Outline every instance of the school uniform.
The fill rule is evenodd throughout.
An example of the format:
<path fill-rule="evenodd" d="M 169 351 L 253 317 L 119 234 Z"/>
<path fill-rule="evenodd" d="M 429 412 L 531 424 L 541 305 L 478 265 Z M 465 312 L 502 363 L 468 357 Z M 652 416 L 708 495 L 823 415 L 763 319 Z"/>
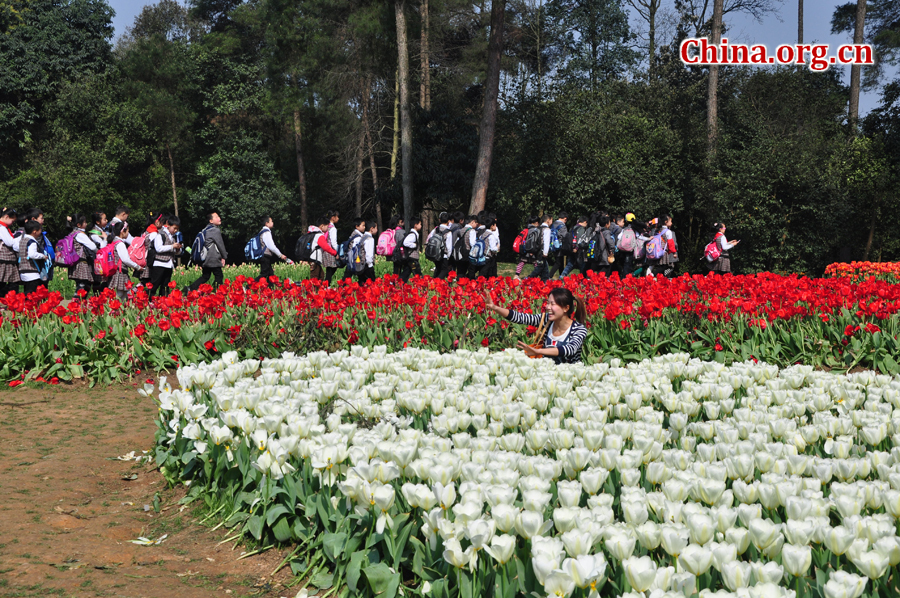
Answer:
<path fill-rule="evenodd" d="M 310 270 L 310 279 L 330 280 L 323 267 L 327 258 L 333 258 L 337 255 L 337 251 L 331 246 L 326 233 L 322 233 L 320 229 L 316 226 L 309 226 L 307 233 L 317 233 L 310 258 L 312 262 Z"/>
<path fill-rule="evenodd" d="M 0 297 L 4 296 L 10 291 L 16 291 L 20 282 L 18 266 L 18 256 L 16 252 L 17 244 L 7 225 L 0 223 L 0 257 Z"/>
<path fill-rule="evenodd" d="M 204 246 L 207 251 L 207 255 L 201 265 L 201 276 L 187 287 L 187 292 L 199 289 L 201 285 L 206 283 L 212 278 L 214 287 L 221 285 L 224 281 L 222 260 L 227 259 L 227 252 L 221 232 L 221 230 L 217 225 L 210 224 L 202 231 L 205 236 L 205 242 Z"/>
<path fill-rule="evenodd" d="M 127 294 L 129 289 L 130 277 L 129 269 L 140 270 L 139 265 L 131 259 L 128 253 L 128 245 L 125 239 L 118 239 L 112 242 L 115 247 L 114 256 L 116 260 L 120 265 L 120 269 L 110 277 L 109 288 L 115 291 L 118 298 L 123 300 L 127 298 Z"/>
<path fill-rule="evenodd" d="M 112 229 L 115 224 L 121 222 L 125 223 L 126 229 L 127 231 L 127 222 L 120 219 L 114 216 L 109 223 L 105 230 L 108 233 L 112 233 Z M 129 232 L 125 238 L 121 240 L 127 245 L 125 246 L 130 246 L 134 239 L 134 238 Z"/>
<path fill-rule="evenodd" d="M 470 251 L 477 241 L 487 229 L 482 224 L 476 228 L 472 229 L 467 233 L 468 247 Z M 472 264 L 470 260 L 468 268 L 468 278 L 475 279 L 480 274 L 481 266 Z"/>
<path fill-rule="evenodd" d="M 347 247 L 347 254 L 344 259 L 349 260 L 349 255 L 352 249 L 356 247 L 357 244 L 361 242 L 363 235 L 358 229 L 354 229 L 351 233 Z M 355 265 L 348 262 L 343 273 L 342 280 L 349 280 L 358 274 Z"/>
<path fill-rule="evenodd" d="M 553 332 L 555 324 L 551 323 L 548 327 L 543 340 L 544 348 L 556 347 L 559 351 L 559 355 L 555 357 L 549 357 L 556 363 L 580 363 L 582 359 L 582 347 L 588 331 L 584 325 L 573 320 L 569 328 L 565 333 L 557 335 Z M 536 327 L 540 327 L 542 318 L 546 318 L 545 314 L 525 314 L 511 309 L 507 319 L 516 324 L 523 324 Z"/>
<path fill-rule="evenodd" d="M 69 276 L 71 280 L 75 281 L 76 291 L 82 290 L 89 291 L 94 283 L 93 264 L 98 248 L 85 232 L 83 229 L 76 229 L 76 234 L 74 240 L 74 248 L 78 261 L 74 265 L 70 267 Z"/>
<path fill-rule="evenodd" d="M 153 240 L 153 246 L 156 252 L 155 258 L 151 267 L 150 280 L 152 287 L 150 291 L 150 296 L 157 295 L 167 296 L 170 290 L 168 285 L 171 280 L 174 268 L 174 257 L 181 252 L 174 247 L 176 241 L 167 228 L 163 227 L 156 234 Z"/>
<path fill-rule="evenodd" d="M 603 273 L 609 276 L 611 273 L 613 265 L 609 263 L 609 256 L 615 256 L 615 240 L 611 231 L 609 228 L 601 228 L 599 234 L 603 241 L 603 248 L 600 254 L 599 260 L 594 267 L 595 271 Z"/>
<path fill-rule="evenodd" d="M 358 283 L 362 284 L 367 281 L 374 281 L 376 277 L 374 265 L 375 249 L 375 239 L 371 233 L 365 232 L 361 241 L 364 257 L 365 265 L 362 271 L 358 273 Z"/>
<path fill-rule="evenodd" d="M 538 257 L 534 268 L 527 278 L 533 278 L 538 277 L 545 281 L 549 279 L 549 267 L 548 260 L 550 252 L 550 244 L 551 234 L 550 227 L 545 223 L 541 225 L 542 233 L 542 253 Z"/>
<path fill-rule="evenodd" d="M 37 241 L 33 237 L 29 236 L 19 240 L 18 264 L 18 268 L 23 286 L 23 290 L 24 294 L 28 295 L 34 292 L 41 286 L 46 286 L 46 282 L 41 279 L 41 273 L 49 257 L 41 251 L 42 241 Z"/>
<path fill-rule="evenodd" d="M 441 260 L 436 263 L 435 269 L 433 277 L 443 279 L 447 278 L 450 271 L 450 259 L 452 255 L 452 231 L 448 225 L 441 224 L 436 231 L 432 233 L 442 235 L 444 243 L 443 254 Z"/>
<path fill-rule="evenodd" d="M 734 245 L 728 242 L 724 234 L 717 233 L 715 241 L 719 246 L 721 254 L 717 260 L 711 264 L 710 269 L 714 272 L 721 274 L 730 273 L 731 271 L 730 258 L 728 251 L 734 247 Z"/>
<path fill-rule="evenodd" d="M 403 244 L 405 256 L 400 276 L 403 281 L 407 282 L 411 275 L 421 275 L 421 270 L 419 262 L 419 250 L 418 246 L 419 240 L 419 232 L 413 229 L 404 237 Z"/>
<path fill-rule="evenodd" d="M 144 246 L 148 253 L 150 248 L 154 246 L 153 244 L 158 233 L 158 228 L 154 225 L 150 225 L 142 236 L 144 237 Z M 153 265 L 148 263 L 139 273 L 139 280 L 144 284 L 149 283 L 151 278 L 151 266 Z"/>
<path fill-rule="evenodd" d="M 91 240 L 97 246 L 98 250 L 107 246 L 107 234 L 95 225 L 93 229 L 89 230 L 87 234 Z M 101 292 L 108 282 L 106 278 L 101 275 L 94 273 L 93 287 L 93 291 L 97 293 Z"/>
<path fill-rule="evenodd" d="M 663 242 L 665 246 L 665 252 L 662 257 L 656 260 L 650 260 L 648 257 L 647 276 L 653 276 L 656 274 L 669 272 L 669 274 L 674 273 L 674 265 L 679 261 L 677 255 L 677 248 L 674 233 L 667 227 L 663 227 L 656 233 L 662 235 Z"/>
<path fill-rule="evenodd" d="M 338 246 L 337 233 L 337 229 L 335 225 L 331 223 L 325 235 L 327 244 L 334 250 L 334 253 L 322 251 L 321 260 L 321 267 L 324 268 L 324 278 L 329 281 L 332 279 L 338 268 L 337 255 Z"/>
<path fill-rule="evenodd" d="M 406 235 L 406 233 L 403 227 L 398 226 L 394 230 L 394 239 L 395 249 L 393 253 L 388 257 L 388 261 L 393 262 L 393 274 L 399 277 L 402 271 L 403 263 L 399 253 Z"/>
<path fill-rule="evenodd" d="M 480 238 L 484 239 L 488 253 L 486 262 L 479 268 L 478 274 L 478 278 L 488 278 L 495 276 L 496 260 L 496 256 L 499 252 L 499 238 L 495 237 L 494 231 L 488 229 L 481 233 Z"/>
<path fill-rule="evenodd" d="M 569 234 L 566 224 L 561 220 L 556 220 L 552 226 L 557 228 L 557 236 L 561 243 L 561 248 L 556 253 L 553 265 L 548 274 L 548 278 L 553 278 L 555 273 L 560 272 L 561 276 L 566 266 L 566 258 L 571 252 L 564 251 L 570 246 L 566 240 Z"/>
<path fill-rule="evenodd" d="M 263 255 L 259 260 L 260 268 L 260 274 L 256 279 L 257 281 L 267 279 L 271 276 L 274 276 L 273 261 L 273 257 L 284 258 L 283 253 L 277 247 L 274 242 L 271 230 L 267 227 L 263 227 L 260 235 L 260 239 L 265 248 Z"/>

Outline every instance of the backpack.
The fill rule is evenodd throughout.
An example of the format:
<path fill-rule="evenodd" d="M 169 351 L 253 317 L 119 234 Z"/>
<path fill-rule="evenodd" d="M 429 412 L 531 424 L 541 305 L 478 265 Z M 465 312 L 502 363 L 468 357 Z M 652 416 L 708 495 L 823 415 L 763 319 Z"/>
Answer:
<path fill-rule="evenodd" d="M 147 233 L 145 232 L 144 234 L 134 239 L 128 249 L 128 254 L 130 259 L 142 268 L 147 268 L 147 244 L 146 246 Z"/>
<path fill-rule="evenodd" d="M 564 225 L 561 222 L 550 227 L 550 251 L 553 252 L 559 251 L 562 247 L 562 240 L 559 236 L 559 232 Z"/>
<path fill-rule="evenodd" d="M 313 261 L 312 256 L 316 248 L 319 236 L 324 234 L 318 231 L 310 231 L 300 237 L 297 242 L 295 249 L 295 254 L 298 261 L 309 262 Z"/>
<path fill-rule="evenodd" d="M 208 249 L 206 244 L 207 240 L 206 235 L 207 227 L 197 234 L 192 245 L 191 254 L 191 262 L 198 265 L 202 265 L 208 254 Z"/>
<path fill-rule="evenodd" d="M 261 239 L 262 230 L 247 242 L 244 249 L 245 258 L 251 261 L 259 261 L 265 253 L 265 246 Z"/>
<path fill-rule="evenodd" d="M 396 243 L 394 230 L 385 230 L 379 235 L 376 250 L 376 255 L 387 256 L 393 255 Z"/>
<path fill-rule="evenodd" d="M 623 230 L 620 238 L 617 243 L 616 248 L 621 251 L 628 252 L 633 252 L 637 244 L 636 234 L 633 229 L 627 228 Z"/>
<path fill-rule="evenodd" d="M 445 241 L 445 233 L 440 231 L 439 228 L 435 228 L 431 235 L 427 239 L 424 252 L 427 259 L 436 263 L 441 261 L 444 255 Z"/>
<path fill-rule="evenodd" d="M 528 232 L 528 228 L 523 229 L 515 239 L 513 245 L 513 252 L 520 253 Z"/>
<path fill-rule="evenodd" d="M 40 280 L 45 282 L 49 279 L 50 259 L 40 260 L 41 264 L 39 265 L 36 260 L 27 257 L 27 243 L 37 243 L 37 241 L 31 237 L 26 240 L 26 258 L 38 272 L 40 277 Z M 18 263 L 21 264 L 22 260 L 21 253 L 18 256 Z"/>
<path fill-rule="evenodd" d="M 472 246 L 469 253 L 469 262 L 474 265 L 479 266 L 484 265 L 487 261 L 489 253 L 486 240 L 491 231 L 487 231 L 476 238 L 475 242 Z"/>
<path fill-rule="evenodd" d="M 121 271 L 121 261 L 116 258 L 115 246 L 122 241 L 117 240 L 112 243 L 105 246 L 98 251 L 94 262 L 93 269 L 94 274 L 100 276 L 108 277 L 116 273 Z"/>
<path fill-rule="evenodd" d="M 522 245 L 525 255 L 537 255 L 543 253 L 542 240 L 542 232 L 541 227 L 530 227 L 527 231 L 525 239 Z"/>
<path fill-rule="evenodd" d="M 393 261 L 402 261 L 407 259 L 408 255 L 408 248 L 403 247 L 403 243 L 407 234 L 405 230 L 406 229 L 398 228 L 394 230 L 394 238 L 395 244 L 392 256 Z"/>
<path fill-rule="evenodd" d="M 711 263 L 717 261 L 721 257 L 722 253 L 721 247 L 718 241 L 721 235 L 717 233 L 712 242 L 707 245 L 704 252 L 704 255 L 707 261 Z"/>
<path fill-rule="evenodd" d="M 356 272 L 362 272 L 366 265 L 366 256 L 364 242 L 364 235 L 359 235 L 355 243 L 351 244 L 349 251 L 347 262 L 347 267 L 352 269 Z"/>
<path fill-rule="evenodd" d="M 646 254 L 649 259 L 659 259 L 666 253 L 666 242 L 663 238 L 663 233 L 661 230 L 651 238 L 647 243 L 645 248 Z"/>
<path fill-rule="evenodd" d="M 69 267 L 74 265 L 79 261 L 79 257 L 75 251 L 75 240 L 76 232 L 73 232 L 58 241 L 56 247 L 56 256 L 55 260 L 57 265 Z"/>
<path fill-rule="evenodd" d="M 606 248 L 606 242 L 601 230 L 593 233 L 588 242 L 586 253 L 586 258 L 589 260 L 599 259 Z"/>
<path fill-rule="evenodd" d="M 587 227 L 581 226 L 577 226 L 574 230 L 571 236 L 573 246 L 581 250 L 583 250 L 587 248 L 591 239 L 590 232 Z"/>
<path fill-rule="evenodd" d="M 452 257 L 456 262 L 461 262 L 466 259 L 471 249 L 468 238 L 468 233 L 472 230 L 471 226 L 467 225 L 453 232 Z"/>
<path fill-rule="evenodd" d="M 351 236 L 338 246 L 336 259 L 338 268 L 347 266 L 349 254 L 351 249 L 352 243 L 357 237 L 361 238 L 362 234 L 356 235 L 351 232 Z"/>

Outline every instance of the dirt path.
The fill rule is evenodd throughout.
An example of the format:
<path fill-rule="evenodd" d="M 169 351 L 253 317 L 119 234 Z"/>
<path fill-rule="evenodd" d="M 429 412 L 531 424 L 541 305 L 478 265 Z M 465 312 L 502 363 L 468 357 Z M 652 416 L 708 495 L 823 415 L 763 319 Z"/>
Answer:
<path fill-rule="evenodd" d="M 176 504 L 185 492 L 167 489 L 164 480 L 150 465 L 114 459 L 135 450 L 138 455 L 152 447 L 156 409 L 151 400 L 139 397 L 131 384 L 95 389 L 82 386 L 4 389 L 0 394 L 0 533 L 0 596 L 107 596 L 126 597 L 293 596 L 298 592 L 282 585 L 293 580 L 287 568 L 269 577 L 284 555 L 278 550 L 236 561 L 247 547 L 218 543 L 230 534 L 196 524 L 194 509 Z M 164 534 L 169 535 L 160 546 L 141 546 L 128 542 L 142 536 L 155 539 Z M 160 513 L 152 507 L 158 494 Z"/>

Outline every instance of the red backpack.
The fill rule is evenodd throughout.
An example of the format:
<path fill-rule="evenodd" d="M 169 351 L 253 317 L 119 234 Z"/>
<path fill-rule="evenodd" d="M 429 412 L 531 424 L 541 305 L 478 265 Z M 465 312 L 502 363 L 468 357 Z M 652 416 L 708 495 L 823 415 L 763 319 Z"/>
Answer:
<path fill-rule="evenodd" d="M 704 253 L 707 262 L 711 263 L 717 261 L 721 256 L 721 248 L 717 240 L 722 236 L 721 233 L 717 233 L 712 242 L 709 243 L 706 247 Z"/>
<path fill-rule="evenodd" d="M 123 241 L 117 240 L 98 250 L 94 263 L 94 274 L 101 276 L 108 277 L 116 273 L 121 271 L 121 261 L 119 260 L 115 250 L 116 245 Z"/>
<path fill-rule="evenodd" d="M 515 239 L 513 245 L 513 251 L 517 253 L 521 252 L 522 245 L 527 237 L 528 229 L 523 229 Z"/>
<path fill-rule="evenodd" d="M 142 268 L 146 268 L 147 249 L 146 242 L 147 232 L 138 237 L 134 238 L 128 249 L 129 258 L 139 266 Z"/>

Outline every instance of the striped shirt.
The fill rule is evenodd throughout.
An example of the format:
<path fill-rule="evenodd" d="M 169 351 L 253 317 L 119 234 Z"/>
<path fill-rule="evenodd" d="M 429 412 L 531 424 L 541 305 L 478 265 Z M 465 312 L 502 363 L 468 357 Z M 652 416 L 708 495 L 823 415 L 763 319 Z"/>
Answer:
<path fill-rule="evenodd" d="M 557 347 L 559 355 L 551 358 L 557 363 L 578 363 L 582 361 L 582 346 L 588 332 L 584 325 L 573 320 L 568 332 L 564 338 L 558 340 L 551 337 L 552 326 L 548 327 L 544 340 L 544 348 Z M 525 314 L 511 309 L 507 319 L 516 324 L 524 324 L 539 327 L 541 323 L 541 314 Z"/>

